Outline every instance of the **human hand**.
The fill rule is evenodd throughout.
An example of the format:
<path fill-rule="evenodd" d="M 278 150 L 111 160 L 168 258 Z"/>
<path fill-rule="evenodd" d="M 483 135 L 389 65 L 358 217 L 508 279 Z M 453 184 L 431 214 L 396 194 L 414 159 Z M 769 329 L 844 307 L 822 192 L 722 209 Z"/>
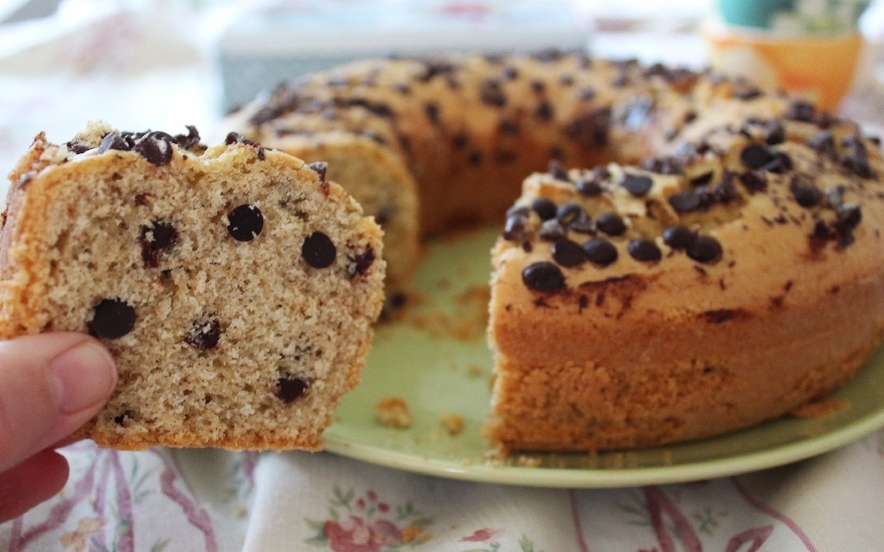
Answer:
<path fill-rule="evenodd" d="M 71 442 L 70 435 L 98 412 L 111 395 L 117 380 L 116 364 L 108 351 L 95 339 L 81 333 L 49 333 L 20 337 L 0 342 L 0 523 L 17 517 L 56 494 L 65 484 L 69 471 L 66 459 L 53 449 Z"/>

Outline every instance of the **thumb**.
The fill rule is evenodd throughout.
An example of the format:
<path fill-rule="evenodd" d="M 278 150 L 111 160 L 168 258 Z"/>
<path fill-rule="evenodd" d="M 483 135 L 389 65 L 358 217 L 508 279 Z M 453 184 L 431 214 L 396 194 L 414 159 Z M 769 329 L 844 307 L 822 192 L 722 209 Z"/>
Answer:
<path fill-rule="evenodd" d="M 96 414 L 111 395 L 117 378 L 115 362 L 106 348 L 93 338 L 79 333 L 49 333 L 19 337 L 0 342 L 0 472 L 5 471 L 69 435 Z"/>

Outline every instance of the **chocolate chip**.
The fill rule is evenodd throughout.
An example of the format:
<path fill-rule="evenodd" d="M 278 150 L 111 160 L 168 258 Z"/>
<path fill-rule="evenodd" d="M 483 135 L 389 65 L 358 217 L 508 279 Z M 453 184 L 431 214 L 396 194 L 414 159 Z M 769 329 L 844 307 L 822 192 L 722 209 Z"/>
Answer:
<path fill-rule="evenodd" d="M 591 217 L 585 210 L 581 208 L 576 217 L 573 218 L 568 224 L 568 229 L 579 233 L 590 234 L 595 234 L 596 229 Z"/>
<path fill-rule="evenodd" d="M 565 278 L 560 268 L 551 262 L 541 261 L 532 264 L 525 268 L 522 272 L 523 283 L 529 288 L 537 291 L 548 292 L 553 292 L 562 290 L 565 286 Z"/>
<path fill-rule="evenodd" d="M 352 278 L 365 274 L 373 264 L 376 259 L 376 255 L 371 247 L 369 247 L 362 253 L 347 257 L 349 258 L 350 264 L 348 264 L 348 275 Z"/>
<path fill-rule="evenodd" d="M 502 236 L 505 239 L 511 241 L 520 241 L 524 238 L 526 225 L 528 218 L 526 214 L 513 214 L 508 216 L 507 216 L 504 229 Z"/>
<path fill-rule="evenodd" d="M 697 236 L 695 240 L 686 248 L 687 255 L 692 259 L 702 263 L 709 263 L 718 260 L 722 254 L 722 250 L 721 246 L 717 240 L 709 236 Z"/>
<path fill-rule="evenodd" d="M 104 299 L 95 307 L 92 319 L 88 324 L 89 333 L 97 338 L 116 339 L 122 337 L 133 330 L 136 319 L 135 309 L 124 301 L 118 298 Z"/>
<path fill-rule="evenodd" d="M 588 180 L 581 180 L 576 183 L 576 189 L 582 194 L 589 197 L 600 195 L 602 193 L 603 189 L 600 183 L 594 179 L 590 179 Z"/>
<path fill-rule="evenodd" d="M 190 330 L 185 338 L 185 342 L 196 349 L 201 350 L 209 350 L 217 346 L 220 339 L 221 333 L 220 322 L 215 318 L 196 320 L 192 324 Z"/>
<path fill-rule="evenodd" d="M 508 80 L 514 80 L 518 78 L 519 72 L 515 67 L 511 66 L 506 66 L 501 69 L 501 75 L 503 79 Z"/>
<path fill-rule="evenodd" d="M 453 136 L 452 142 L 455 148 L 462 149 L 468 144 L 469 140 L 468 136 L 465 131 L 461 131 Z"/>
<path fill-rule="evenodd" d="M 768 163 L 761 167 L 760 169 L 776 173 L 783 173 L 793 169 L 794 165 L 790 156 L 784 152 L 776 152 L 773 159 Z"/>
<path fill-rule="evenodd" d="M 674 249 L 685 249 L 695 242 L 698 236 L 689 229 L 683 226 L 676 225 L 666 228 L 663 233 L 663 240 L 665 244 Z"/>
<path fill-rule="evenodd" d="M 762 91 L 758 88 L 754 86 L 750 85 L 744 85 L 735 88 L 733 92 L 733 97 L 740 100 L 747 101 L 758 97 L 762 95 Z"/>
<path fill-rule="evenodd" d="M 618 256 L 618 252 L 615 246 L 609 241 L 603 238 L 593 238 L 584 243 L 582 247 L 587 258 L 594 264 L 602 266 L 608 266 L 617 260 Z"/>
<path fill-rule="evenodd" d="M 759 171 L 747 171 L 738 175 L 738 178 L 743 185 L 751 192 L 757 192 L 764 191 L 767 187 L 767 180 L 765 174 Z"/>
<path fill-rule="evenodd" d="M 808 139 L 807 144 L 819 153 L 834 156 L 837 154 L 837 149 L 833 134 L 831 130 L 823 130 Z"/>
<path fill-rule="evenodd" d="M 694 177 L 689 180 L 692 185 L 696 186 L 700 186 L 704 185 L 709 184 L 714 177 L 715 173 L 714 171 L 710 171 Z"/>
<path fill-rule="evenodd" d="M 555 115 L 555 111 L 553 105 L 549 101 L 545 100 L 540 102 L 534 110 L 534 116 L 542 121 L 548 122 L 553 120 Z"/>
<path fill-rule="evenodd" d="M 152 164 L 158 166 L 162 166 L 171 162 L 173 156 L 172 137 L 166 133 L 160 132 L 149 132 L 135 143 L 134 150 Z"/>
<path fill-rule="evenodd" d="M 786 111 L 785 118 L 804 122 L 813 122 L 815 115 L 815 107 L 810 103 L 804 100 L 796 99 L 791 102 Z"/>
<path fill-rule="evenodd" d="M 257 237 L 262 231 L 264 222 L 263 216 L 260 210 L 254 205 L 249 204 L 245 204 L 237 207 L 228 213 L 228 233 L 236 240 L 242 242 L 250 241 Z"/>
<path fill-rule="evenodd" d="M 336 247 L 328 235 L 322 232 L 318 231 L 308 236 L 304 241 L 301 249 L 303 257 L 309 266 L 319 269 L 330 267 L 334 262 L 336 257 Z"/>
<path fill-rule="evenodd" d="M 328 163 L 320 161 L 318 162 L 313 162 L 308 164 L 308 167 L 317 173 L 321 182 L 325 182 L 327 174 L 328 167 Z"/>
<path fill-rule="evenodd" d="M 564 239 L 557 242 L 552 249 L 552 258 L 560 265 L 566 267 L 573 267 L 578 266 L 587 260 L 587 258 L 582 247 L 574 241 L 568 239 Z"/>
<path fill-rule="evenodd" d="M 549 241 L 557 241 L 567 237 L 567 231 L 564 225 L 556 219 L 550 219 L 543 222 L 539 231 L 538 234 L 542 239 Z"/>
<path fill-rule="evenodd" d="M 768 121 L 765 125 L 765 143 L 769 145 L 775 145 L 783 143 L 786 139 L 786 134 L 785 129 L 781 123 L 777 121 Z"/>
<path fill-rule="evenodd" d="M 506 96 L 501 88 L 501 82 L 495 79 L 487 79 L 482 85 L 480 89 L 480 98 L 482 102 L 495 107 L 502 107 L 506 104 L 507 100 Z"/>
<path fill-rule="evenodd" d="M 424 110 L 427 117 L 431 124 L 438 124 L 440 117 L 440 109 L 438 104 L 434 103 L 427 103 Z"/>
<path fill-rule="evenodd" d="M 581 101 L 588 101 L 593 99 L 596 95 L 596 90 L 591 87 L 587 86 L 579 89 L 577 93 L 578 97 Z"/>
<path fill-rule="evenodd" d="M 141 245 L 142 258 L 146 268 L 156 268 L 159 263 L 159 254 L 168 251 L 177 243 L 178 237 L 177 229 L 170 223 L 164 221 L 154 220 L 150 226 L 140 226 L 140 232 L 139 241 Z"/>
<path fill-rule="evenodd" d="M 693 190 L 683 190 L 674 194 L 668 198 L 668 201 L 675 211 L 679 213 L 687 213 L 699 209 L 701 205 L 701 195 Z"/>
<path fill-rule="evenodd" d="M 822 198 L 822 194 L 818 188 L 810 182 L 803 182 L 796 178 L 791 181 L 790 190 L 798 204 L 806 208 L 813 207 L 819 204 Z"/>
<path fill-rule="evenodd" d="M 558 207 L 556 214 L 556 219 L 560 221 L 564 225 L 568 226 L 573 222 L 581 218 L 585 218 L 588 216 L 586 212 L 580 204 L 573 202 L 568 202 Z"/>
<path fill-rule="evenodd" d="M 499 123 L 498 128 L 501 134 L 508 136 L 516 136 L 519 132 L 520 128 L 519 123 L 513 120 L 509 119 L 504 119 Z"/>
<path fill-rule="evenodd" d="M 596 226 L 600 231 L 612 236 L 617 236 L 621 235 L 626 231 L 626 227 L 625 223 L 621 217 L 615 213 L 605 213 L 598 216 L 596 220 Z"/>
<path fill-rule="evenodd" d="M 860 206 L 855 204 L 845 204 L 836 209 L 837 220 L 837 224 L 854 229 L 862 220 L 862 215 Z"/>
<path fill-rule="evenodd" d="M 548 172 L 550 176 L 557 180 L 570 181 L 567 169 L 556 159 L 551 159 L 548 164 Z"/>
<path fill-rule="evenodd" d="M 551 199 L 544 197 L 537 197 L 531 203 L 531 209 L 543 220 L 548 220 L 554 218 L 557 212 L 557 206 Z"/>
<path fill-rule="evenodd" d="M 629 242 L 627 249 L 630 255 L 635 259 L 639 261 L 648 262 L 659 261 L 662 257 L 662 253 L 657 245 L 653 241 L 643 238 L 638 238 Z"/>
<path fill-rule="evenodd" d="M 290 403 L 303 395 L 308 390 L 309 386 L 308 382 L 300 378 L 290 375 L 284 375 L 277 380 L 276 391 L 276 396 L 285 403 Z"/>
<path fill-rule="evenodd" d="M 683 163 L 680 158 L 673 156 L 665 156 L 665 157 L 645 159 L 642 163 L 642 168 L 655 173 L 677 175 L 682 174 L 684 169 Z"/>
<path fill-rule="evenodd" d="M 109 150 L 114 150 L 131 151 L 134 145 L 122 137 L 123 136 L 116 132 L 112 132 L 104 136 L 98 148 L 97 153 L 101 154 Z"/>
<path fill-rule="evenodd" d="M 629 193 L 635 196 L 642 196 L 647 194 L 650 190 L 653 184 L 653 180 L 649 177 L 645 175 L 639 175 L 625 174 L 620 183 Z"/>
<path fill-rule="evenodd" d="M 740 158 L 744 165 L 753 170 L 759 169 L 776 160 L 776 154 L 765 145 L 761 144 L 750 144 L 741 151 Z"/>

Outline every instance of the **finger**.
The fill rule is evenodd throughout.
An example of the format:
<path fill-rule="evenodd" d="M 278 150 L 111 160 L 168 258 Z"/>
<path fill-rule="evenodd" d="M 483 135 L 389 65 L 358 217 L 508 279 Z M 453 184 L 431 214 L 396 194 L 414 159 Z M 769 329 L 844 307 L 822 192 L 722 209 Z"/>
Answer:
<path fill-rule="evenodd" d="M 68 436 L 92 417 L 108 399 L 116 383 L 116 367 L 110 353 L 96 340 L 84 334 L 74 333 L 50 333 L 22 337 L 0 342 L 0 473 Z"/>
<path fill-rule="evenodd" d="M 68 477 L 69 471 L 69 466 L 66 459 L 60 454 L 52 450 L 44 450 L 9 470 L 0 474 L 0 523 L 19 517 L 36 505 L 52 497 L 62 489 Z"/>

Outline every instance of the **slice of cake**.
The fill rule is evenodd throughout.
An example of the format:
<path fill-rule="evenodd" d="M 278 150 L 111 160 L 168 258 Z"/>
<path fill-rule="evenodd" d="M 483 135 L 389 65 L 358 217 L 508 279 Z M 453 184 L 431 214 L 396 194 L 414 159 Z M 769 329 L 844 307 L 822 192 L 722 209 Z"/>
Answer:
<path fill-rule="evenodd" d="M 341 396 L 357 383 L 382 303 L 384 266 L 380 228 L 343 189 L 325 179 L 326 164 L 310 163 L 231 134 L 223 145 L 206 149 L 194 128 L 177 137 L 161 132 L 121 133 L 103 124 L 93 124 L 67 144 L 53 145 L 41 133 L 10 176 L 11 184 L 0 242 L 0 337 L 55 331 L 83 331 L 102 339 L 116 358 L 120 374 L 118 386 L 108 405 L 77 434 L 114 448 L 135 449 L 153 445 L 214 446 L 235 449 L 318 449 Z"/>

